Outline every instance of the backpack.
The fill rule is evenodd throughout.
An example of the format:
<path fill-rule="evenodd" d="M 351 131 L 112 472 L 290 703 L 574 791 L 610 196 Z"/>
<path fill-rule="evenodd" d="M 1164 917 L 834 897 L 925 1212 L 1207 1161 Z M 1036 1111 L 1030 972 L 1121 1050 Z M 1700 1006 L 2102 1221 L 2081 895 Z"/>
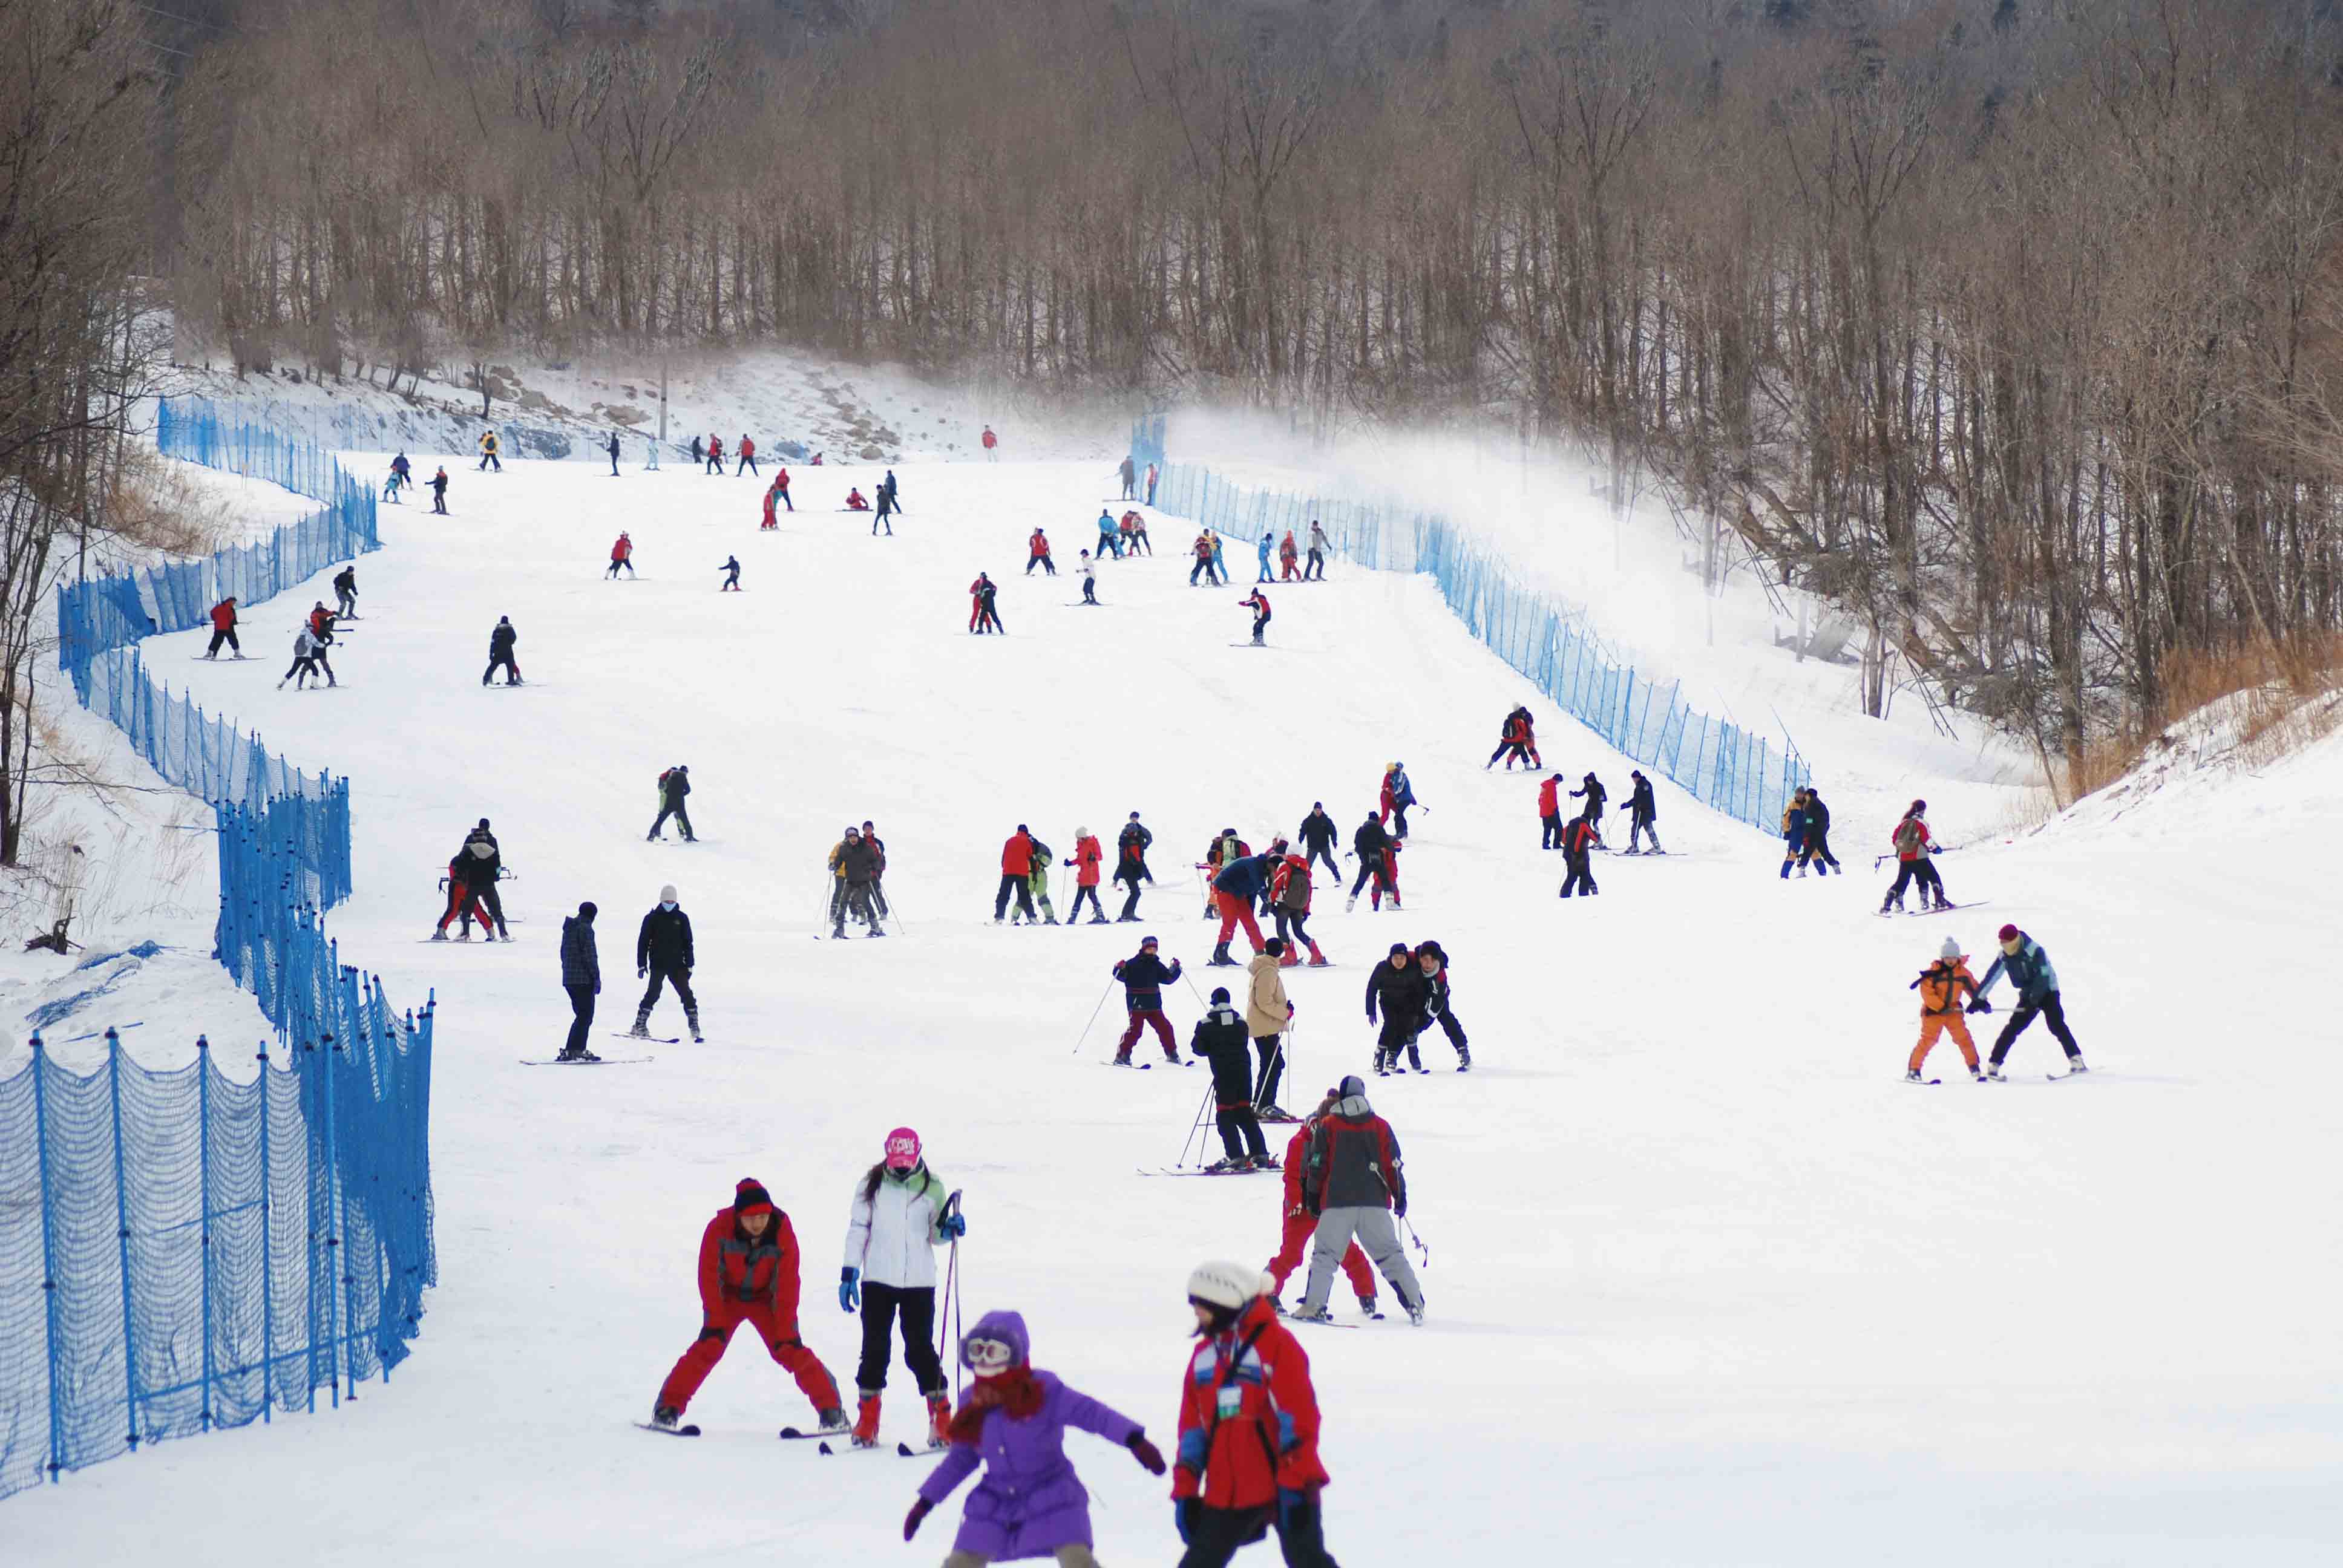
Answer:
<path fill-rule="evenodd" d="M 1908 817 L 1900 822 L 1892 838 L 1894 846 L 1901 855 L 1911 857 L 1917 853 L 1922 843 L 1923 829 L 1917 818 Z"/>
<path fill-rule="evenodd" d="M 1045 870 L 1053 861 L 1053 853 L 1047 845 L 1036 839 L 1031 840 L 1031 865 L 1035 872 Z"/>

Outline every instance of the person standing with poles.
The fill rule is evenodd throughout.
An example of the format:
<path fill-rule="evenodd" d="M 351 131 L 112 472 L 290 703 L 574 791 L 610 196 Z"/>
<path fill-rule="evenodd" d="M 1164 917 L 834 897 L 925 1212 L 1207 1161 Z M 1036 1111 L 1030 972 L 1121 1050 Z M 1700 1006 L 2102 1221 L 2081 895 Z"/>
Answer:
<path fill-rule="evenodd" d="M 601 1059 L 588 1049 L 588 1040 L 596 1012 L 596 1000 L 600 990 L 598 957 L 593 924 L 598 908 L 591 901 L 581 902 L 574 916 L 564 919 L 560 949 L 561 980 L 573 1010 L 573 1019 L 563 1048 L 555 1060 L 567 1062 L 598 1063 Z"/>
<path fill-rule="evenodd" d="M 479 437 L 478 445 L 482 456 L 478 470 L 485 471 L 492 467 L 500 474 L 501 467 L 499 458 L 500 440 L 497 431 L 491 427 Z"/>
<path fill-rule="evenodd" d="M 1128 1024 L 1117 1045 L 1114 1066 L 1131 1067 L 1131 1052 L 1143 1028 L 1152 1028 L 1163 1048 L 1167 1062 L 1176 1065 L 1180 1060 L 1172 1031 L 1162 1009 L 1161 986 L 1181 978 L 1182 967 L 1176 959 L 1167 966 L 1160 959 L 1157 940 L 1152 935 L 1142 939 L 1138 953 L 1111 966 L 1111 975 L 1125 987 Z"/>
<path fill-rule="evenodd" d="M 890 1332 L 900 1321 L 904 1359 L 928 1407 L 930 1448 L 944 1446 L 952 1413 L 935 1339 L 936 1273 L 933 1248 L 963 1237 L 967 1227 L 942 1183 L 926 1165 L 916 1131 L 900 1126 L 886 1135 L 883 1158 L 858 1181 L 851 1200 L 839 1293 L 842 1312 L 861 1311 L 862 1349 L 856 1379 L 860 1403 L 850 1442 L 859 1448 L 877 1445 L 881 1402 L 891 1356 Z"/>
<path fill-rule="evenodd" d="M 670 883 L 660 888 L 659 903 L 646 914 L 639 929 L 637 955 L 639 979 L 648 979 L 649 985 L 640 1001 L 629 1037 L 649 1039 L 649 1020 L 665 985 L 671 983 L 685 1011 L 693 1043 L 703 1043 L 696 998 L 689 983 L 695 964 L 692 930 L 689 916 L 679 909 L 676 888 Z"/>
<path fill-rule="evenodd" d="M 1140 823 L 1140 813 L 1133 811 L 1118 837 L 1118 865 L 1111 880 L 1128 885 L 1127 896 L 1117 922 L 1136 922 L 1142 881 L 1151 884 L 1155 880 L 1144 859 L 1144 854 L 1152 842 L 1152 834 Z"/>
<path fill-rule="evenodd" d="M 2027 934 L 2013 924 L 2006 924 L 1997 932 L 2000 950 L 1977 988 L 1976 1000 L 1969 1006 L 1972 1012 L 1991 1011 L 1986 994 L 2006 972 L 2018 993 L 2018 1005 L 1996 1038 L 1991 1052 L 1986 1076 L 1994 1081 L 2003 1081 L 2002 1066 L 2016 1040 L 2037 1015 L 2044 1018 L 2047 1028 L 2065 1051 L 2069 1073 L 2087 1072 L 2077 1045 L 2065 1021 L 2059 981 L 2046 951 Z"/>
<path fill-rule="evenodd" d="M 788 1216 L 774 1205 L 763 1183 L 752 1177 L 739 1181 L 731 1206 L 718 1211 L 704 1231 L 697 1267 L 704 1324 L 697 1339 L 677 1362 L 657 1395 L 651 1424 L 675 1432 L 688 1403 L 727 1350 L 731 1336 L 743 1323 L 753 1329 L 776 1362 L 790 1373 L 816 1412 L 820 1431 L 845 1432 L 847 1425 L 835 1378 L 800 1339 L 798 1317 L 801 1283 L 801 1251 Z"/>
<path fill-rule="evenodd" d="M 491 685 L 497 670 L 501 668 L 506 673 L 506 684 L 510 687 L 523 684 L 515 657 L 518 634 L 508 617 L 501 617 L 491 633 L 488 663 L 481 680 L 483 688 Z"/>
<path fill-rule="evenodd" d="M 1309 1142 L 1340 1096 L 1331 1091 L 1310 1115 L 1297 1125 L 1285 1151 L 1282 1163 L 1284 1190 L 1280 1247 L 1266 1267 L 1271 1281 L 1270 1296 L 1276 1297 L 1303 1260 L 1305 1247 L 1314 1234 L 1318 1220 L 1305 1208 L 1302 1191 Z M 1376 1276 L 1364 1252 L 1354 1239 L 1344 1250 L 1340 1267 L 1352 1286 L 1364 1318 L 1380 1321 L 1383 1315 L 1378 1311 Z"/>
<path fill-rule="evenodd" d="M 1941 879 L 1929 859 L 1936 848 L 1925 819 L 1926 799 L 1915 799 L 1891 835 L 1891 848 L 1899 863 L 1898 876 L 1884 900 L 1879 913 L 1902 912 L 1906 888 L 1917 879 L 1923 913 L 1929 910 L 1932 892 L 1936 910 L 1949 909 Z"/>
<path fill-rule="evenodd" d="M 1083 827 L 1078 827 L 1073 859 L 1076 891 L 1066 922 L 1070 926 L 1078 922 L 1082 903 L 1087 900 L 1093 911 L 1090 924 L 1108 923 L 1100 904 L 1097 890 L 1103 855 L 1101 842 Z"/>
<path fill-rule="evenodd" d="M 860 825 L 860 836 L 875 855 L 875 869 L 871 883 L 871 899 L 874 909 L 882 920 L 891 916 L 883 888 L 883 880 L 887 869 L 886 849 L 883 842 L 876 833 L 873 822 L 867 819 Z"/>
<path fill-rule="evenodd" d="M 1664 854 L 1655 829 L 1656 806 L 1654 789 L 1650 781 L 1639 769 L 1630 772 L 1634 783 L 1628 808 L 1631 819 L 1631 843 L 1625 854 L 1635 855 L 1643 852 L 1638 846 L 1642 838 L 1648 835 L 1651 841 L 1651 854 Z"/>
<path fill-rule="evenodd" d="M 214 605 L 208 613 L 214 634 L 204 658 L 207 660 L 215 659 L 223 643 L 229 648 L 234 658 L 244 658 L 236 634 L 237 624 L 236 598 L 231 594 Z"/>
<path fill-rule="evenodd" d="M 1211 1173 L 1273 1169 L 1254 1107 L 1253 1081 L 1245 1020 L 1232 1006 L 1227 987 L 1214 988 L 1207 1011 L 1194 1025 L 1190 1044 L 1191 1056 L 1207 1061 L 1212 1070 L 1217 1129 L 1224 1148 L 1224 1159 L 1204 1168 Z"/>
<path fill-rule="evenodd" d="M 1394 1290 L 1413 1325 L 1423 1325 L 1426 1301 L 1393 1222 L 1406 1218 L 1408 1196 L 1401 1151 L 1394 1131 L 1369 1105 L 1363 1081 L 1356 1075 L 1344 1077 L 1339 1087 L 1340 1099 L 1321 1121 L 1309 1146 L 1302 1188 L 1306 1209 L 1318 1217 L 1308 1282 L 1297 1321 L 1331 1321 L 1327 1304 L 1335 1269 L 1348 1244 L 1355 1238 Z"/>
<path fill-rule="evenodd" d="M 437 515 L 448 515 L 446 504 L 446 496 L 450 480 L 443 465 L 437 467 L 434 477 L 428 483 L 434 494 L 433 514 Z"/>
<path fill-rule="evenodd" d="M 832 940 L 845 940 L 845 920 L 850 916 L 865 924 L 870 937 L 882 937 L 886 934 L 873 900 L 881 862 L 880 849 L 876 839 L 849 826 L 837 850 L 837 868 L 843 897 L 834 902 Z"/>
<path fill-rule="evenodd" d="M 1283 1037 L 1295 1013 L 1282 983 L 1282 970 L 1288 946 L 1281 938 L 1271 938 L 1263 950 L 1250 960 L 1248 999 L 1244 1012 L 1245 1029 L 1260 1058 L 1258 1074 L 1249 1102 L 1262 1115 L 1279 1121 L 1292 1120 L 1275 1102 L 1284 1066 Z"/>

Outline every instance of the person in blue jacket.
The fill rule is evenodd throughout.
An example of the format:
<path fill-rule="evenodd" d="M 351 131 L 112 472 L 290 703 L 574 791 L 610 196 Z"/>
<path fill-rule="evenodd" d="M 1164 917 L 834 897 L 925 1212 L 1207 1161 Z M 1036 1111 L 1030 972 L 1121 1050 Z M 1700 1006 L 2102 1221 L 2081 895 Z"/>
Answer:
<path fill-rule="evenodd" d="M 2065 1022 L 2058 980 L 2045 950 L 2014 924 L 2005 924 L 1998 932 L 2000 951 L 1977 986 L 1976 999 L 1967 1010 L 1975 1014 L 1992 1010 L 1986 995 L 2006 972 L 2018 993 L 2018 1005 L 2000 1032 L 1991 1050 L 1986 1077 L 1989 1081 L 2004 1081 L 2002 1066 L 2017 1036 L 2039 1015 L 2065 1050 L 2070 1073 L 2087 1071 L 2077 1043 Z"/>
<path fill-rule="evenodd" d="M 1117 525 L 1108 511 L 1102 508 L 1097 521 L 1098 538 L 1096 551 L 1101 557 L 1111 553 L 1117 558 L 1121 558 L 1122 554 L 1120 534 Z"/>
<path fill-rule="evenodd" d="M 1257 582 L 1265 583 L 1273 581 L 1271 571 L 1271 560 L 1273 546 L 1273 535 L 1264 532 L 1257 547 L 1258 568 Z"/>
<path fill-rule="evenodd" d="M 1221 867 L 1212 884 L 1222 921 L 1218 942 L 1209 964 L 1217 967 L 1233 967 L 1236 962 L 1228 950 L 1235 930 L 1241 925 L 1251 940 L 1253 953 L 1264 951 L 1265 945 L 1252 910 L 1266 885 L 1280 854 L 1274 851 L 1239 857 Z"/>

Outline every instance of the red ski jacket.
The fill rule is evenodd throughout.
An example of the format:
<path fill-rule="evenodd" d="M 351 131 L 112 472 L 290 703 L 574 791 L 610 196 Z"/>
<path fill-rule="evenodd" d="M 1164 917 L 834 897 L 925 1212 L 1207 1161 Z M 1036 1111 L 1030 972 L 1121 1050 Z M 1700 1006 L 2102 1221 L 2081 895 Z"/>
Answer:
<path fill-rule="evenodd" d="M 1028 834 L 1021 831 L 1011 836 L 1005 841 L 1001 859 L 1001 874 L 1023 877 L 1031 876 L 1033 842 Z"/>
<path fill-rule="evenodd" d="M 1100 841 L 1095 836 L 1086 836 L 1077 839 L 1073 857 L 1077 886 L 1094 887 L 1099 883 L 1102 852 Z"/>
<path fill-rule="evenodd" d="M 1029 538 L 1029 553 L 1046 558 L 1051 555 L 1051 548 L 1043 532 L 1037 528 Z"/>
<path fill-rule="evenodd" d="M 1200 1498 L 1205 1507 L 1226 1510 L 1264 1507 L 1276 1502 L 1278 1492 L 1323 1486 L 1330 1479 L 1318 1456 L 1319 1413 L 1305 1352 L 1264 1298 L 1255 1298 L 1226 1332 L 1204 1337 L 1195 1347 L 1183 1379 L 1173 1499 Z"/>
<path fill-rule="evenodd" d="M 723 445 L 719 437 L 711 436 L 709 442 L 708 448 L 710 458 L 720 458 L 723 454 Z"/>
<path fill-rule="evenodd" d="M 229 600 L 224 600 L 212 608 L 209 613 L 211 623 L 215 630 L 224 631 L 236 625 L 236 614 L 234 603 Z"/>
<path fill-rule="evenodd" d="M 784 492 L 788 490 L 789 484 L 789 477 L 787 469 L 783 467 L 779 471 L 776 481 L 776 487 Z"/>
<path fill-rule="evenodd" d="M 1541 785 L 1538 799 L 1538 809 L 1541 817 L 1559 816 L 1559 780 L 1550 778 Z"/>
<path fill-rule="evenodd" d="M 988 427 L 983 432 L 981 438 L 981 443 L 984 447 L 990 449 L 994 447 L 997 444 L 997 436 Z"/>
<path fill-rule="evenodd" d="M 628 538 L 623 535 L 613 544 L 610 558 L 615 561 L 626 560 L 630 557 L 633 548 Z"/>
<path fill-rule="evenodd" d="M 739 457 L 745 458 L 753 457 L 756 448 L 752 440 L 744 434 L 739 442 L 737 449 Z"/>
<path fill-rule="evenodd" d="M 739 1228 L 735 1209 L 728 1207 L 717 1212 L 704 1231 L 699 1259 L 699 1287 L 704 1312 L 710 1321 L 736 1318 L 744 1308 L 763 1307 L 793 1336 L 797 1321 L 800 1285 L 799 1245 L 787 1215 L 777 1208 L 763 1237 L 751 1239 Z"/>

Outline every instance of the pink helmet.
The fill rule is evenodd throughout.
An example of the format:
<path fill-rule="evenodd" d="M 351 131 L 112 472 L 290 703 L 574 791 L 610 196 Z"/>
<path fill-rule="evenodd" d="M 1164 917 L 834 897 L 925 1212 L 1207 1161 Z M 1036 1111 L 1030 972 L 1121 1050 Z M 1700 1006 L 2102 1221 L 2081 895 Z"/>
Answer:
<path fill-rule="evenodd" d="M 885 1141 L 885 1163 L 890 1170 L 908 1171 L 919 1164 L 921 1151 L 921 1142 L 916 1131 L 907 1127 L 900 1127 L 888 1133 Z"/>

